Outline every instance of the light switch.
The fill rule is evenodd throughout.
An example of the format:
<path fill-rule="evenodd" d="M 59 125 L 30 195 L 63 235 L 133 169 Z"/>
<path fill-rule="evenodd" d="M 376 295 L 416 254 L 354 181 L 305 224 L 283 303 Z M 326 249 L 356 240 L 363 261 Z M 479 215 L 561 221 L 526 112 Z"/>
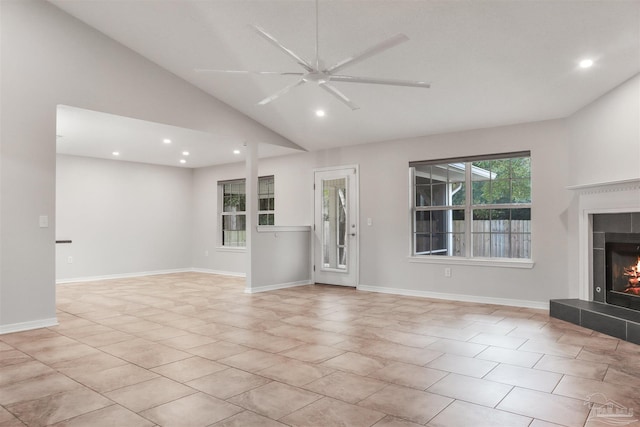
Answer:
<path fill-rule="evenodd" d="M 49 225 L 48 216 L 46 215 L 41 215 L 39 218 L 39 224 L 40 228 L 47 228 Z"/>
<path fill-rule="evenodd" d="M 367 218 L 367 225 L 370 226 L 372 225 L 372 218 Z"/>

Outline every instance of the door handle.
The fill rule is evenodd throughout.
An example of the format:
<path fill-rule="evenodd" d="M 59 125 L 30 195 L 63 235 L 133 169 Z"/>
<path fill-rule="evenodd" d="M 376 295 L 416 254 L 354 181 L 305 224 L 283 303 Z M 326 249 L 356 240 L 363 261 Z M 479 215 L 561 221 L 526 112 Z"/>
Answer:
<path fill-rule="evenodd" d="M 353 237 L 357 236 L 356 235 L 356 233 L 351 233 L 350 235 Z"/>

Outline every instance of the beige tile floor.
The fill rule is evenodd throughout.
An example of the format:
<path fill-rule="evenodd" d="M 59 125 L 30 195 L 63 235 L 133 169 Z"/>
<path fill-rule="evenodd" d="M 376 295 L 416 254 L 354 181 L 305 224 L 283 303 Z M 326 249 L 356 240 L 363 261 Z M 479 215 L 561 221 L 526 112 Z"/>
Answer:
<path fill-rule="evenodd" d="M 377 427 L 518 426 L 606 426 L 603 419 L 591 416 L 585 400 L 611 399 L 640 414 L 640 347 L 554 319 L 546 311 L 380 294 L 330 286 L 307 286 L 250 295 L 243 293 L 243 279 L 196 273 L 185 273 L 63 285 L 57 286 L 58 327 L 0 335 L 0 426 L 217 426 L 373 426 Z"/>

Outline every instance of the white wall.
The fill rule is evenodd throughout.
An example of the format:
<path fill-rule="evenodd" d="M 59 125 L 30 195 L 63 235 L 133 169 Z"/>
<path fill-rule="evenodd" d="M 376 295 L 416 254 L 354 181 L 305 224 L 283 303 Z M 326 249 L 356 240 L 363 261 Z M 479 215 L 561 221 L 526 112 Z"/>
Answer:
<path fill-rule="evenodd" d="M 419 293 L 435 292 L 546 303 L 551 298 L 567 297 L 569 292 L 567 269 L 567 211 L 571 197 L 567 189 L 567 133 L 565 120 L 557 120 L 371 144 L 260 160 L 259 175 L 274 174 L 276 187 L 276 225 L 311 225 L 313 221 L 313 168 L 353 164 L 360 165 L 360 285 L 397 292 L 412 291 Z M 409 243 L 410 235 L 408 161 L 531 150 L 532 157 L 533 217 L 532 221 L 534 269 L 526 269 L 452 265 L 452 278 L 444 278 L 444 265 L 409 262 Z M 230 165 L 223 168 L 214 167 L 198 170 L 194 174 L 195 223 L 196 245 L 194 263 L 197 267 L 222 268 L 235 254 L 216 252 L 205 261 L 201 255 L 207 248 L 215 246 L 217 209 L 216 200 L 216 181 L 242 177 L 242 165 Z M 373 226 L 366 226 L 366 218 L 372 218 Z"/>
<path fill-rule="evenodd" d="M 251 249 L 255 257 L 252 263 L 252 277 L 251 284 L 247 283 L 247 292 L 258 292 L 278 288 L 309 284 L 311 277 L 311 227 L 293 227 L 263 226 L 252 236 Z"/>
<path fill-rule="evenodd" d="M 246 270 L 246 258 L 244 248 L 221 248 L 221 237 L 219 233 L 221 222 L 218 212 L 218 191 L 217 182 L 226 180 L 241 179 L 245 177 L 244 163 L 232 164 L 198 169 L 194 170 L 193 189 L 194 206 L 193 217 L 193 266 L 200 269 L 222 272 L 244 274 Z"/>
<path fill-rule="evenodd" d="M 640 178 L 640 73 L 633 77 L 577 112 L 568 120 L 570 131 L 569 148 L 571 155 L 569 159 L 569 185 L 581 185 L 603 183 Z"/>
<path fill-rule="evenodd" d="M 57 155 L 56 180 L 56 240 L 72 240 L 71 244 L 56 244 L 56 281 L 63 281 L 71 279 L 177 269 L 189 269 L 192 262 L 191 246 L 192 226 L 192 169 L 61 155 Z M 68 257 L 72 257 L 73 262 L 68 264 Z"/>
<path fill-rule="evenodd" d="M 0 332 L 46 325 L 55 323 L 55 153 L 56 105 L 62 104 L 204 131 L 238 141 L 256 140 L 288 146 L 290 142 L 119 44 L 42 0 L 2 0 L 0 4 L 0 47 L 2 54 L 0 74 L 1 107 L 0 118 L 0 255 Z M 49 216 L 49 228 L 39 228 L 40 215 Z"/>

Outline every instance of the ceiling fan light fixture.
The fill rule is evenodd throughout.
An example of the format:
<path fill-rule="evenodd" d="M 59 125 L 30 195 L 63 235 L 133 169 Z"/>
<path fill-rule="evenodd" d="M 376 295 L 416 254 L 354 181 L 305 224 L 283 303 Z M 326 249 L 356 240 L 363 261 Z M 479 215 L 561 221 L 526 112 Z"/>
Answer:
<path fill-rule="evenodd" d="M 275 75 L 298 76 L 299 79 L 271 95 L 259 101 L 256 105 L 263 106 L 269 104 L 294 88 L 306 83 L 314 83 L 353 110 L 359 109 L 358 105 L 353 102 L 343 93 L 330 83 L 334 81 L 349 83 L 385 85 L 424 88 L 430 88 L 429 84 L 423 81 L 399 80 L 371 77 L 364 77 L 340 74 L 338 72 L 370 58 L 409 40 L 405 34 L 399 33 L 373 45 L 366 49 L 343 59 L 330 67 L 325 68 L 319 53 L 319 47 L 318 0 L 315 0 L 315 57 L 313 61 L 308 61 L 303 58 L 284 45 L 273 36 L 257 25 L 250 25 L 257 34 L 298 64 L 304 70 L 297 72 L 259 71 L 235 70 L 195 69 L 196 72 L 205 72 L 243 74 L 270 74 Z"/>

